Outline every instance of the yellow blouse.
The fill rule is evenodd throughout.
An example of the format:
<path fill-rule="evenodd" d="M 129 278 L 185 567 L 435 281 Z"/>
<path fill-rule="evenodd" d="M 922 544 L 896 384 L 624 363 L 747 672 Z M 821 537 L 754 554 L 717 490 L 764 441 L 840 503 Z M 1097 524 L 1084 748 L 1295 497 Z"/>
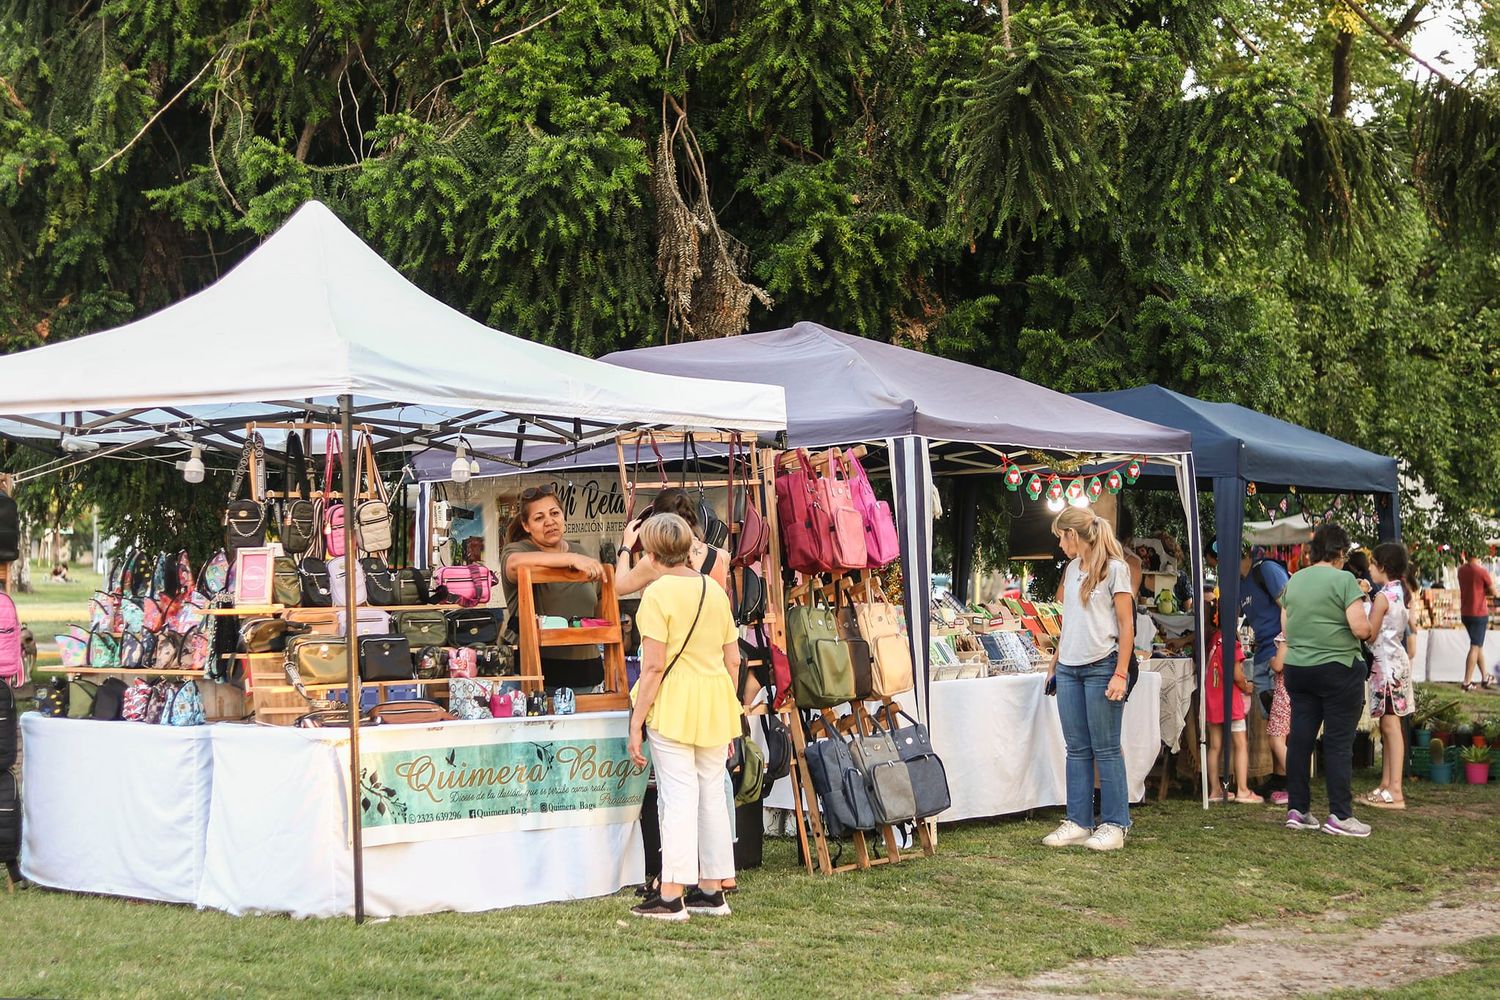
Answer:
<path fill-rule="evenodd" d="M 734 684 L 724 666 L 723 646 L 739 641 L 732 611 L 725 591 L 700 577 L 664 575 L 645 588 L 636 617 L 641 635 L 664 644 L 666 664 L 676 660 L 666 675 L 646 719 L 647 726 L 674 742 L 703 747 L 722 746 L 741 734 L 740 710 Z M 688 635 L 696 613 L 697 622 Z"/>

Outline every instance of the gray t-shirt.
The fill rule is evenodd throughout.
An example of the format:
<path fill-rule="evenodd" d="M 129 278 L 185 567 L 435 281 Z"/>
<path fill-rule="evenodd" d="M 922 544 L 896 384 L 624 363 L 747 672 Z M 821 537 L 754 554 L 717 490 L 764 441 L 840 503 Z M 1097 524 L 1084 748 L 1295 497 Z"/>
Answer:
<path fill-rule="evenodd" d="M 1107 565 L 1105 575 L 1086 600 L 1081 593 L 1085 572 L 1079 560 L 1073 559 L 1064 570 L 1064 595 L 1061 634 L 1058 650 L 1058 662 L 1063 665 L 1082 666 L 1097 662 L 1115 651 L 1119 643 L 1118 624 L 1114 603 L 1115 594 L 1132 594 L 1130 571 L 1124 560 L 1111 560 Z"/>
<path fill-rule="evenodd" d="M 599 597 L 598 584 L 591 582 L 538 584 L 535 588 L 537 614 L 559 616 L 570 619 L 592 617 L 596 614 Z M 508 615 L 517 613 L 519 606 L 516 583 L 510 580 L 504 571 L 507 560 L 514 554 L 535 553 L 544 551 L 528 538 L 505 546 L 501 554 L 501 578 Z M 597 659 L 600 654 L 596 645 L 548 647 L 545 652 L 548 659 Z"/>

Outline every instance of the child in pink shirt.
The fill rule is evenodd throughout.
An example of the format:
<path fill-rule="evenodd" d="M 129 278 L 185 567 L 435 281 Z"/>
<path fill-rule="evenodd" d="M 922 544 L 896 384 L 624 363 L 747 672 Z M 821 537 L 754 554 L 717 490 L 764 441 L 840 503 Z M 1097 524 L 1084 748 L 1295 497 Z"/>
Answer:
<path fill-rule="evenodd" d="M 1222 753 L 1224 721 L 1224 702 L 1222 642 L 1219 632 L 1215 630 L 1208 657 L 1205 688 L 1208 740 L 1208 770 L 1210 802 L 1225 802 L 1225 792 L 1220 783 L 1220 764 Z M 1231 759 L 1238 791 L 1228 792 L 1228 801 L 1249 804 L 1262 803 L 1264 798 L 1250 790 L 1248 780 L 1248 748 L 1246 724 L 1246 696 L 1253 691 L 1253 683 L 1244 674 L 1241 665 L 1245 657 L 1240 644 L 1236 640 L 1233 680 L 1232 718 L 1229 725 L 1231 737 Z"/>

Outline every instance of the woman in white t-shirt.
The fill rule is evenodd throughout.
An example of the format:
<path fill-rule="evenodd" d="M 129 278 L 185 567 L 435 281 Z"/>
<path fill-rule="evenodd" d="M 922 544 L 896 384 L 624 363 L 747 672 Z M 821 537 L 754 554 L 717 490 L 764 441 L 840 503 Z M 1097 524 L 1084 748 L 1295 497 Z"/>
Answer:
<path fill-rule="evenodd" d="M 1130 572 L 1111 524 L 1087 509 L 1069 507 L 1055 518 L 1052 529 L 1069 561 L 1064 570 L 1061 632 L 1057 653 L 1048 674 L 1047 691 L 1056 695 L 1066 747 L 1067 819 L 1042 842 L 1057 847 L 1081 844 L 1098 851 L 1122 849 L 1130 823 L 1126 774 L 1121 749 L 1121 726 L 1130 670 L 1133 666 L 1134 596 Z M 1093 794 L 1096 766 L 1100 790 L 1100 823 L 1094 827 Z"/>

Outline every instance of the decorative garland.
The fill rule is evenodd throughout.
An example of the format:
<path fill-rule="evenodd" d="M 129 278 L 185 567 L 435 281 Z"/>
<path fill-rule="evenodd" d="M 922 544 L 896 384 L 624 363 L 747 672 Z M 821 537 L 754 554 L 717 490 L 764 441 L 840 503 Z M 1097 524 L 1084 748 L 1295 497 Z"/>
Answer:
<path fill-rule="evenodd" d="M 1115 496 L 1128 484 L 1133 484 L 1140 478 L 1145 456 L 1137 456 L 1092 476 L 1073 476 L 1066 481 L 1054 471 L 1044 479 L 1041 473 L 1032 472 L 1028 479 L 1020 467 L 1008 458 L 1002 460 L 1003 480 L 1008 491 L 1015 492 L 1024 487 L 1028 499 L 1035 501 L 1041 498 L 1045 490 L 1048 501 L 1054 504 L 1065 499 L 1074 506 L 1097 503 L 1106 492 Z M 1082 462 L 1069 462 L 1074 471 L 1082 466 Z"/>

